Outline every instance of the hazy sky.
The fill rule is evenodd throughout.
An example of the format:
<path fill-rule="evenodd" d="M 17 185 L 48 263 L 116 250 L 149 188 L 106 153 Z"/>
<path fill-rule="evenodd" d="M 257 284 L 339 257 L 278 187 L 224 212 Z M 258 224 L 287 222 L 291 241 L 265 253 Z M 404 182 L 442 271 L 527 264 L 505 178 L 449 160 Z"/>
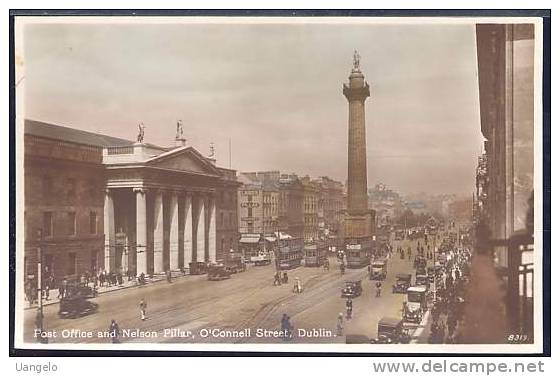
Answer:
<path fill-rule="evenodd" d="M 174 142 L 176 119 L 182 119 L 187 140 L 204 154 L 208 154 L 209 142 L 214 141 L 219 166 L 229 167 L 228 138 L 232 145 L 232 167 L 241 171 L 276 170 L 314 176 L 327 175 L 342 181 L 346 180 L 348 104 L 341 90 L 351 70 L 353 49 L 357 49 L 361 55 L 362 70 L 371 86 L 372 95 L 366 102 L 366 115 L 369 186 L 381 181 L 402 192 L 468 193 L 473 190 L 476 159 L 481 147 L 478 105 L 474 25 L 434 25 L 232 24 L 52 24 L 26 25 L 24 31 L 25 117 L 134 140 L 139 122 L 146 124 L 146 142 L 167 146 Z"/>

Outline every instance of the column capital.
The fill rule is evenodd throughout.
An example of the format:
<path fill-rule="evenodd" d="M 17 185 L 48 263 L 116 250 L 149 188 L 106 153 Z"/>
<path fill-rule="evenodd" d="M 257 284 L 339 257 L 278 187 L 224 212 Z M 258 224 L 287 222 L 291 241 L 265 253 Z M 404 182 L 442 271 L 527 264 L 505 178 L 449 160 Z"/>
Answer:
<path fill-rule="evenodd" d="M 146 194 L 148 190 L 146 188 L 142 187 L 134 187 L 133 190 L 134 193 L 137 193 Z"/>
<path fill-rule="evenodd" d="M 104 188 L 104 190 L 103 190 L 105 195 L 110 196 L 112 195 L 112 190 L 109 188 Z"/>

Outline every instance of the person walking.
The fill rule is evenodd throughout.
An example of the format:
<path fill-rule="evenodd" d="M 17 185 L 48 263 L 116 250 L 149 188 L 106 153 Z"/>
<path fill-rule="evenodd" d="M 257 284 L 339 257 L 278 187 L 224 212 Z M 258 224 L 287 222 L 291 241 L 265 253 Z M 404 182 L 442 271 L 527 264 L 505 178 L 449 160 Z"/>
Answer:
<path fill-rule="evenodd" d="M 108 331 L 109 331 L 112 343 L 120 343 L 120 329 L 117 323 L 114 319 L 112 319 Z"/>
<path fill-rule="evenodd" d="M 342 336 L 343 334 L 343 320 L 344 322 L 343 316 L 343 312 L 339 313 L 337 320 L 337 326 L 336 324 L 337 332 L 337 336 Z"/>
<path fill-rule="evenodd" d="M 139 305 L 141 316 L 141 320 L 143 320 L 144 321 L 146 319 L 146 315 L 147 305 L 146 301 L 142 298 Z"/>

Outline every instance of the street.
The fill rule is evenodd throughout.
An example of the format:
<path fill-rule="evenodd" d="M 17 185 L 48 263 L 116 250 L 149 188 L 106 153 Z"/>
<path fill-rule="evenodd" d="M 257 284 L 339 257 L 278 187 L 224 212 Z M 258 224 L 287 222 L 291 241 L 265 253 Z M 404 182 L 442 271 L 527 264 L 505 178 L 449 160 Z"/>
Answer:
<path fill-rule="evenodd" d="M 399 317 L 405 294 L 393 294 L 391 288 L 397 273 L 413 273 L 412 262 L 406 258 L 402 261 L 396 251 L 398 245 L 415 250 L 416 242 L 393 242 L 394 252 L 389 261 L 387 278 L 383 284 L 381 297 L 375 297 L 375 282 L 367 279 L 367 268 L 357 269 L 347 269 L 345 274 L 341 275 L 337 261 L 331 257 L 329 272 L 317 267 L 300 267 L 288 271 L 289 282 L 281 286 L 273 286 L 274 266 L 252 266 L 245 272 L 232 275 L 230 279 L 219 281 L 208 281 L 205 275 L 181 277 L 170 283 L 164 282 L 103 294 L 91 300 L 99 305 L 98 311 L 91 315 L 74 319 L 60 319 L 57 314 L 59 306 L 55 304 L 44 307 L 44 330 L 52 335 L 48 343 L 108 343 L 112 339 L 97 334 L 107 330 L 113 318 L 118 323 L 122 333 L 121 342 L 221 343 L 278 343 L 283 341 L 271 331 L 280 330 L 280 318 L 286 313 L 295 329 L 292 343 L 344 343 L 346 334 L 361 334 L 375 339 L 377 335 L 377 322 L 384 316 Z M 343 336 L 336 337 L 336 323 L 339 312 L 345 313 L 345 299 L 341 297 L 340 292 L 344 282 L 362 279 L 363 294 L 353 300 L 353 316 L 349 321 L 345 319 Z M 35 310 L 26 310 L 25 315 L 25 341 L 35 342 L 34 334 Z M 147 302 L 147 319 L 143 322 L 140 318 L 139 302 L 142 298 Z M 299 294 L 291 292 L 296 276 L 303 282 L 303 292 Z"/>

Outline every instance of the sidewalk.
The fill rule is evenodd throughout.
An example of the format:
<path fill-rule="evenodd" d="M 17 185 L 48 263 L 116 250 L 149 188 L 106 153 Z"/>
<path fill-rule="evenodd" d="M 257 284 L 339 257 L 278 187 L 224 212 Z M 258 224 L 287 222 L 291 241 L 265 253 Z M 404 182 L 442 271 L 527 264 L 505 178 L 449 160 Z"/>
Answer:
<path fill-rule="evenodd" d="M 128 281 L 126 279 L 122 285 L 105 286 L 97 288 L 98 295 L 110 292 L 122 290 L 140 286 L 135 278 L 134 280 Z M 43 306 L 45 306 L 59 303 L 60 300 L 57 298 L 58 294 L 58 289 L 50 290 L 50 297 L 47 301 L 43 297 Z M 150 280 L 148 277 L 146 285 L 148 285 L 165 280 L 166 279 L 165 275 L 155 275 Z M 30 305 L 29 306 L 27 299 L 25 309 L 26 310 L 39 307 L 37 301 Z M 177 274 L 172 277 L 175 278 L 182 277 L 182 274 Z"/>

